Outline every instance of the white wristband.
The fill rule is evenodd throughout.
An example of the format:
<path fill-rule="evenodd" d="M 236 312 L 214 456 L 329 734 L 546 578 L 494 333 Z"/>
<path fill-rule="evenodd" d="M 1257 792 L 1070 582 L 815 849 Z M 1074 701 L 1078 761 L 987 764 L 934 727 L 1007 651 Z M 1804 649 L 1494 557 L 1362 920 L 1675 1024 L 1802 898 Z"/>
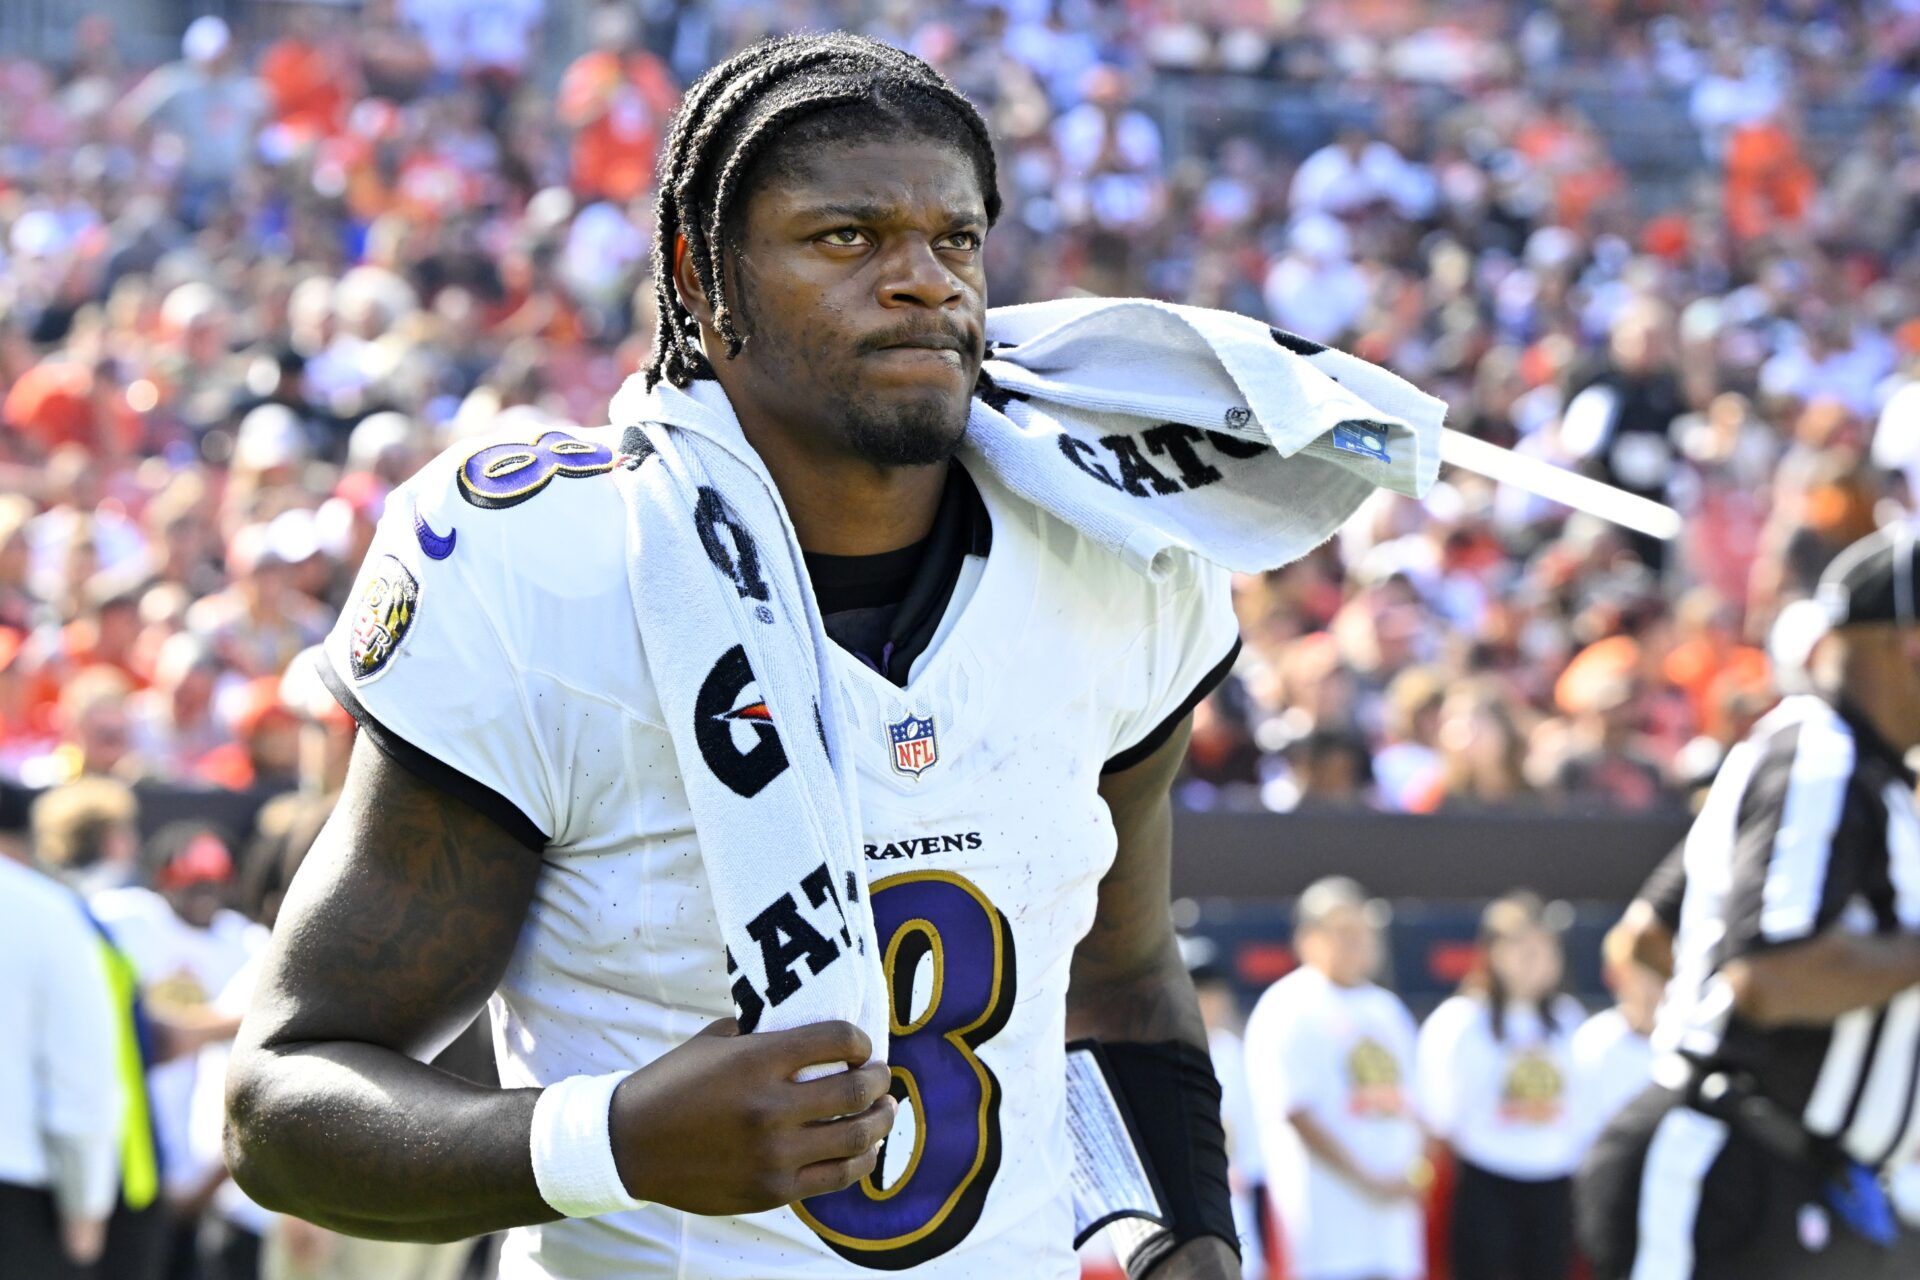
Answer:
<path fill-rule="evenodd" d="M 631 1197 L 621 1180 L 612 1148 L 610 1114 L 613 1092 L 629 1073 L 617 1072 L 604 1075 L 569 1077 L 545 1088 L 537 1100 L 531 1130 L 532 1167 L 540 1194 L 549 1206 L 569 1218 L 581 1218 L 644 1207 L 648 1202 Z"/>

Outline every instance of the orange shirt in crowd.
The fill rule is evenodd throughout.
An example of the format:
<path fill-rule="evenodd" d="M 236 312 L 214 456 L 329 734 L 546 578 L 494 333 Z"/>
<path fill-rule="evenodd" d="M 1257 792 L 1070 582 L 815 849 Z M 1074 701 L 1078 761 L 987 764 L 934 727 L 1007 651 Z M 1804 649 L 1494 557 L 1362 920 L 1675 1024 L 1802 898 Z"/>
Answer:
<path fill-rule="evenodd" d="M 1770 675 L 1770 662 L 1762 650 L 1749 646 L 1719 642 L 1709 637 L 1697 636 L 1680 643 L 1667 656 L 1663 664 L 1663 673 L 1666 679 L 1685 693 L 1693 711 L 1696 724 L 1708 730 L 1720 716 L 1715 703 L 1730 688 L 1747 688 L 1765 685 Z"/>
<path fill-rule="evenodd" d="M 1735 236 L 1746 239 L 1761 235 L 1779 225 L 1796 225 L 1806 215 L 1816 188 L 1816 177 L 1801 156 L 1798 145 L 1791 133 L 1775 121 L 1764 121 L 1736 129 L 1729 137 L 1726 155 L 1725 205 L 1728 223 Z"/>
<path fill-rule="evenodd" d="M 333 61 L 318 46 L 303 40 L 288 37 L 276 42 L 263 53 L 258 75 L 268 94 L 272 116 L 277 123 L 307 138 L 332 136 L 340 127 L 348 104 L 347 89 Z"/>
<path fill-rule="evenodd" d="M 567 70 L 558 89 L 558 118 L 576 131 L 572 147 L 573 185 L 583 199 L 605 199 L 623 203 L 645 191 L 653 176 L 656 152 L 665 123 L 679 98 L 668 71 L 659 59 L 643 51 L 623 55 L 609 51 L 593 51 L 577 59 Z"/>
<path fill-rule="evenodd" d="M 18 378 L 0 403 L 0 422 L 46 452 L 67 444 L 78 444 L 96 452 L 106 443 L 128 451 L 138 445 L 142 426 L 139 416 L 127 407 L 124 396 L 100 397 L 97 392 L 111 392 L 112 388 L 96 387 L 94 373 L 82 363 L 56 357 L 38 362 Z M 102 431 L 114 432 L 111 440 L 102 440 Z"/>

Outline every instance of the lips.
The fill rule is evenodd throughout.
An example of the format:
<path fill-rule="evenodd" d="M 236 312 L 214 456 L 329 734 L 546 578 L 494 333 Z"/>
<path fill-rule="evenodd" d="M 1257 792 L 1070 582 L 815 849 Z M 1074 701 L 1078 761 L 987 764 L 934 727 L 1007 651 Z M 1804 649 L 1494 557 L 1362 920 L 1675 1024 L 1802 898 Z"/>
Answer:
<path fill-rule="evenodd" d="M 869 355 L 888 351 L 917 351 L 950 352 L 963 358 L 972 352 L 974 344 L 961 334 L 940 330 L 886 335 L 870 341 L 868 348 Z"/>
<path fill-rule="evenodd" d="M 889 344 L 880 350 L 922 350 L 953 353 L 962 355 L 966 354 L 967 347 L 961 340 L 942 335 Z"/>
<path fill-rule="evenodd" d="M 960 349 L 913 344 L 902 344 L 882 348 L 872 354 L 882 356 L 889 356 L 907 358 L 933 358 L 956 367 L 963 363 L 963 355 Z"/>

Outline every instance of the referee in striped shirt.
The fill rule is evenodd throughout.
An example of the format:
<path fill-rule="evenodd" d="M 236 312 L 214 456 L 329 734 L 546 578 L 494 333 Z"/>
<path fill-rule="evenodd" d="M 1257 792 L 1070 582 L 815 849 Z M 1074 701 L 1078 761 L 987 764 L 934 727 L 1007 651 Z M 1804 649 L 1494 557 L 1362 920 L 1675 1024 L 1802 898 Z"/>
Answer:
<path fill-rule="evenodd" d="M 1674 973 L 1654 1036 L 1657 1084 L 1618 1116 L 1591 1152 L 1576 1187 L 1578 1227 L 1598 1280 L 1865 1280 L 1892 1276 L 1898 1228 L 1881 1185 L 1881 1171 L 1920 1150 L 1920 822 L 1905 754 L 1920 745 L 1920 561 L 1911 529 L 1877 532 L 1844 552 L 1823 576 L 1820 591 L 1834 624 L 1813 658 L 1816 694 L 1789 696 L 1730 752 L 1684 844 L 1685 889 L 1674 947 Z"/>

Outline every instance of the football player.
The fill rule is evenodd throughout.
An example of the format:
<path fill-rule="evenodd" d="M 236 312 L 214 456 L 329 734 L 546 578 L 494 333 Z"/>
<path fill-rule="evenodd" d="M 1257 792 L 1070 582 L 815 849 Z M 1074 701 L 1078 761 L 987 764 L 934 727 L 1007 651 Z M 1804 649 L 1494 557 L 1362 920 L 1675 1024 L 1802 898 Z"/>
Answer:
<path fill-rule="evenodd" d="M 984 352 L 984 240 L 999 210 L 993 153 L 982 118 L 940 75 L 907 54 L 851 36 L 761 42 L 691 87 L 662 150 L 655 271 L 660 321 L 648 383 L 716 379 L 776 485 L 804 550 L 854 729 L 870 898 L 893 999 L 886 1061 L 846 1022 L 742 1035 L 682 776 L 707 762 L 678 760 L 651 691 L 626 562 L 618 429 L 492 437 L 456 446 L 392 494 L 350 608 L 325 647 L 325 679 L 362 728 L 338 810 L 292 888 L 229 1077 L 229 1157 L 239 1184 L 263 1204 L 353 1235 L 440 1240 L 511 1229 L 500 1274 L 510 1277 L 836 1277 L 905 1269 L 917 1276 L 1060 1280 L 1077 1275 L 1064 1076 L 1068 1040 L 1100 1040 L 1173 1224 L 1134 1267 L 1164 1280 L 1238 1276 L 1218 1102 L 1203 1025 L 1169 920 L 1170 784 L 1187 742 L 1189 711 L 1225 674 L 1239 646 L 1226 573 L 1195 561 L 1158 584 L 956 460 Z M 584 1137 L 609 1150 L 629 1207 L 566 1218 L 544 1198 L 532 1148 L 543 1088 L 612 1071 L 626 1073 Z M 424 1064 L 491 999 L 501 1089 L 482 1088 Z M 712 753 L 739 763 L 780 732 L 744 684 L 714 721 Z M 796 1081 L 802 1067 L 844 1061 L 840 1074 Z"/>

